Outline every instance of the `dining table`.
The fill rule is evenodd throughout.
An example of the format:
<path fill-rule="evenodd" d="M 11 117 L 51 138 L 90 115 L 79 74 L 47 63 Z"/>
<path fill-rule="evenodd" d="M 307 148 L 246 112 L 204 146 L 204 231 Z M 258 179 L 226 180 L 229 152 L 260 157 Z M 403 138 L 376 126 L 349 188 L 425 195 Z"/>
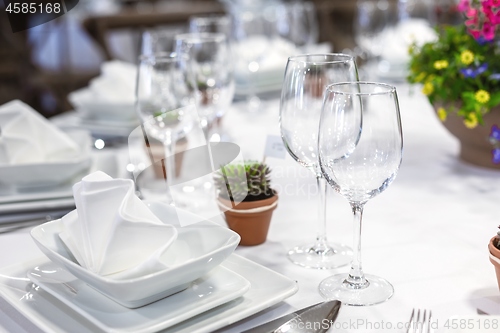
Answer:
<path fill-rule="evenodd" d="M 497 232 L 500 221 L 500 175 L 498 171 L 477 167 L 466 163 L 458 159 L 460 144 L 443 126 L 420 88 L 400 82 L 395 84 L 398 94 L 403 133 L 403 160 L 396 178 L 390 186 L 366 205 L 362 224 L 362 260 L 364 272 L 383 277 L 392 283 L 395 291 L 393 297 L 381 304 L 369 306 L 342 306 L 331 332 L 405 332 L 413 309 L 424 309 L 432 311 L 432 322 L 436 332 L 459 332 L 461 320 L 472 318 L 471 325 L 479 325 L 478 311 L 488 314 L 492 324 L 500 319 L 500 293 L 493 266 L 489 260 L 488 242 Z M 304 307 L 324 301 L 318 291 L 318 284 L 330 275 L 349 272 L 349 266 L 326 270 L 310 269 L 293 264 L 287 257 L 287 251 L 296 245 L 314 240 L 317 227 L 318 195 L 315 176 L 287 154 L 266 154 L 266 142 L 271 138 L 280 136 L 279 117 L 280 103 L 279 92 L 262 99 L 260 109 L 249 112 L 244 100 L 234 101 L 222 119 L 221 126 L 225 140 L 239 145 L 243 159 L 264 160 L 271 167 L 273 188 L 279 193 L 278 206 L 273 215 L 267 239 L 263 244 L 254 246 L 238 246 L 234 253 L 263 266 L 296 282 L 297 292 L 280 302 L 235 322 L 229 321 L 217 328 L 216 332 L 238 333 Z M 0 269 L 28 261 L 35 257 L 44 257 L 30 236 L 31 226 L 0 233 Z M 353 247 L 353 217 L 348 201 L 330 188 L 327 197 L 327 236 L 329 241 L 346 244 Z M 63 332 L 55 318 L 51 329 L 38 325 L 16 308 L 15 304 L 0 297 L 0 332 L 31 333 L 48 331 Z M 121 156 L 119 168 L 126 174 L 127 146 L 116 146 L 103 148 L 106 153 Z M 76 312 L 71 315 L 79 322 L 86 321 Z M 224 225 L 223 215 L 213 218 Z"/>

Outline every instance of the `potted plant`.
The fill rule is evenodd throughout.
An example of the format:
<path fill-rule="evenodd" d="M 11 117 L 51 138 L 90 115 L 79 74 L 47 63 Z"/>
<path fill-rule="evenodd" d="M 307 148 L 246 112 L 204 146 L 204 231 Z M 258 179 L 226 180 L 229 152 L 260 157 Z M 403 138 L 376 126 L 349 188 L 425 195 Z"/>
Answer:
<path fill-rule="evenodd" d="M 215 177 L 215 184 L 218 191 L 218 202 L 221 209 L 224 213 L 229 228 L 238 233 L 241 237 L 240 245 L 257 245 L 265 242 L 273 212 L 277 208 L 278 197 L 277 193 L 271 187 L 271 182 L 270 177 L 271 169 L 264 163 L 253 161 L 246 161 L 242 164 L 231 164 L 222 167 Z"/>
<path fill-rule="evenodd" d="M 420 45 L 412 44 L 409 49 L 410 57 L 408 81 L 414 84 L 422 84 L 422 90 L 436 110 L 437 115 L 444 125 L 460 142 L 460 158 L 467 162 L 486 167 L 500 169 L 500 147 L 495 129 L 500 125 L 500 46 L 497 34 L 500 28 L 500 3 L 492 0 L 461 0 L 457 8 L 464 16 L 464 23 L 457 26 L 441 26 L 436 28 L 437 40 Z"/>
<path fill-rule="evenodd" d="M 490 254 L 490 262 L 494 265 L 496 273 L 497 281 L 500 290 L 500 231 L 498 231 L 496 236 L 490 239 L 490 241 L 488 245 L 488 247 Z M 500 230 L 500 225 L 499 228 Z"/>

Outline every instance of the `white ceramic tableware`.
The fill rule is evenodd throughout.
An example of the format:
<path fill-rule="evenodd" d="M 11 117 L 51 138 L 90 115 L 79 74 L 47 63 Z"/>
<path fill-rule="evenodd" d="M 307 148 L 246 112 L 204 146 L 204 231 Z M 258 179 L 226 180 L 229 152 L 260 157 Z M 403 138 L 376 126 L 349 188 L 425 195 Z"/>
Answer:
<path fill-rule="evenodd" d="M 226 268 L 219 266 L 204 276 L 192 282 L 187 289 L 151 304 L 132 310 L 122 306 L 101 294 L 53 263 L 47 263 L 34 268 L 27 275 L 30 280 L 106 332 L 117 332 L 143 333 L 156 332 L 164 328 L 172 326 L 208 310 L 235 299 L 249 291 L 250 284 L 246 279 Z"/>
<path fill-rule="evenodd" d="M 76 143 L 82 150 L 78 156 L 74 156 L 74 158 L 62 161 L 47 162 L 20 164 L 0 164 L 0 184 L 22 188 L 30 188 L 54 186 L 64 183 L 88 172 L 92 163 L 92 159 L 90 151 L 90 137 L 87 131 L 74 130 L 66 132 Z"/>
<path fill-rule="evenodd" d="M 243 295 L 229 302 L 199 314 L 171 327 L 164 329 L 161 333 L 208 333 L 248 317 L 272 306 L 295 294 L 298 290 L 297 282 L 263 266 L 233 253 L 228 259 L 223 262 L 222 266 L 242 276 L 250 282 L 251 288 Z M 25 276 L 34 267 L 49 263 L 48 259 L 36 255 L 28 260 L 0 269 L 0 295 L 31 322 L 45 332 L 60 333 L 74 332 L 85 333 L 94 333 L 101 330 L 94 323 L 75 313 L 75 311 L 46 292 L 41 288 L 35 285 Z M 157 323 L 161 323 L 163 318 L 168 318 L 169 314 L 164 311 L 155 312 L 157 316 L 153 316 L 151 311 L 146 310 L 144 320 L 147 326 L 154 328 Z M 167 307 L 174 298 L 169 297 L 151 304 Z M 123 316 L 138 310 L 124 308 Z M 87 311 L 91 310 L 86 306 L 79 311 Z"/>
<path fill-rule="evenodd" d="M 57 264 L 63 267 L 78 278 L 115 301 L 127 307 L 135 308 L 155 301 L 187 288 L 191 282 L 206 274 L 225 260 L 234 250 L 238 244 L 240 239 L 238 234 L 211 221 L 205 221 L 184 227 L 177 224 L 177 213 L 174 207 L 158 202 L 149 202 L 148 205 L 155 215 L 163 222 L 174 225 L 178 228 L 178 239 L 160 256 L 160 261 L 169 268 L 142 276 L 120 280 L 101 276 L 91 272 L 79 265 L 64 245 L 58 236 L 62 229 L 62 224 L 61 220 L 52 221 L 36 227 L 31 231 L 31 235 L 37 245 L 47 257 Z"/>

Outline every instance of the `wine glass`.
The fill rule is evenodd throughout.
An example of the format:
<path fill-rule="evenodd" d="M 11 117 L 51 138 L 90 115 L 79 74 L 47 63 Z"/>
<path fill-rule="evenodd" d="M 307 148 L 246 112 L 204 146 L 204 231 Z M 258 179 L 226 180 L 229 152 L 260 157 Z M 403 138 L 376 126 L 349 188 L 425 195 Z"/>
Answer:
<path fill-rule="evenodd" d="M 320 195 L 318 218 L 319 223 L 316 240 L 308 244 L 297 246 L 288 252 L 288 258 L 296 264 L 307 267 L 321 269 L 328 269 L 347 265 L 351 260 L 352 251 L 349 247 L 339 244 L 329 244 L 326 237 L 326 184 L 319 167 L 318 150 L 318 129 L 323 100 L 323 92 L 328 84 L 345 81 L 357 81 L 357 69 L 353 57 L 345 54 L 318 54 L 316 55 L 301 55 L 290 57 L 287 63 L 281 96 L 280 111 L 280 124 L 282 139 L 287 150 L 296 161 L 310 170 L 316 177 Z"/>
<path fill-rule="evenodd" d="M 138 71 L 136 97 L 136 108 L 146 134 L 162 142 L 164 146 L 166 166 L 167 185 L 169 189 L 175 178 L 174 148 L 177 138 L 184 136 L 193 126 L 193 109 L 195 109 L 195 98 L 190 88 L 191 84 L 184 68 L 189 66 L 189 60 L 184 56 L 171 53 L 157 53 L 155 54 L 141 56 Z"/>
<path fill-rule="evenodd" d="M 388 300 L 393 294 L 394 290 L 391 284 L 383 278 L 363 273 L 361 262 L 361 224 L 363 208 L 367 201 L 384 191 L 394 180 L 401 164 L 403 144 L 402 131 L 398 101 L 396 90 L 393 86 L 380 83 L 351 82 L 333 84 L 328 87 L 325 93 L 323 108 L 320 121 L 318 145 L 321 171 L 330 185 L 349 201 L 354 215 L 354 246 L 355 250 L 349 274 L 334 275 L 323 280 L 319 286 L 319 292 L 325 299 L 336 299 L 346 304 L 359 306 L 376 304 Z"/>
<path fill-rule="evenodd" d="M 280 36 L 291 42 L 304 53 L 317 42 L 319 34 L 319 28 L 318 24 L 315 4 L 310 1 L 293 1 L 291 2 L 285 2 L 278 5 L 276 28 Z"/>
<path fill-rule="evenodd" d="M 193 33 L 223 33 L 229 41 L 231 37 L 231 20 L 230 16 L 226 15 L 217 15 L 205 15 L 193 16 L 189 18 L 189 31 Z"/>
<path fill-rule="evenodd" d="M 176 36 L 176 53 L 180 55 L 184 55 L 188 57 L 190 62 L 190 67 L 185 67 L 186 74 L 194 84 L 189 88 L 196 96 L 198 112 L 207 141 L 209 141 L 209 126 L 215 119 L 217 115 L 226 110 L 232 101 L 234 93 L 234 86 L 232 62 L 227 39 L 225 35 L 221 33 L 185 33 Z"/>
<path fill-rule="evenodd" d="M 232 25 L 230 16 L 226 15 L 217 15 L 205 15 L 193 16 L 189 18 L 189 31 L 192 33 L 221 33 L 225 35 L 229 46 L 229 52 L 232 52 L 231 43 L 231 29 Z M 222 118 L 226 112 L 229 105 L 225 105 L 227 106 L 218 108 L 215 119 L 211 128 L 211 134 L 210 141 L 218 142 L 222 140 L 221 135 L 221 125 Z M 232 101 L 234 96 L 234 89 L 231 89 L 225 99 Z"/>

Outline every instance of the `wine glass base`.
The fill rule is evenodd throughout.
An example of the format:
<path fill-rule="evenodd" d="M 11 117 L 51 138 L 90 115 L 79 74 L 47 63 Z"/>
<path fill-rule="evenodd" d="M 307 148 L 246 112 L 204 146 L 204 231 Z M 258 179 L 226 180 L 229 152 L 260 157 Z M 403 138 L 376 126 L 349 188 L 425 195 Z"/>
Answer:
<path fill-rule="evenodd" d="M 353 253 L 351 248 L 342 244 L 328 244 L 320 247 L 316 244 L 308 244 L 310 245 L 298 246 L 290 250 L 287 255 L 290 261 L 291 261 L 295 264 L 308 268 L 319 269 L 332 269 L 348 265 L 352 260 Z"/>
<path fill-rule="evenodd" d="M 373 275 L 365 275 L 366 280 L 369 282 L 367 286 L 359 289 L 352 288 L 345 280 L 348 276 L 345 274 L 337 274 L 324 279 L 319 286 L 319 292 L 323 298 L 330 300 L 334 299 L 341 301 L 344 305 L 361 306 L 365 306 L 378 304 L 386 301 L 392 297 L 394 293 L 394 288 L 387 280 Z"/>

